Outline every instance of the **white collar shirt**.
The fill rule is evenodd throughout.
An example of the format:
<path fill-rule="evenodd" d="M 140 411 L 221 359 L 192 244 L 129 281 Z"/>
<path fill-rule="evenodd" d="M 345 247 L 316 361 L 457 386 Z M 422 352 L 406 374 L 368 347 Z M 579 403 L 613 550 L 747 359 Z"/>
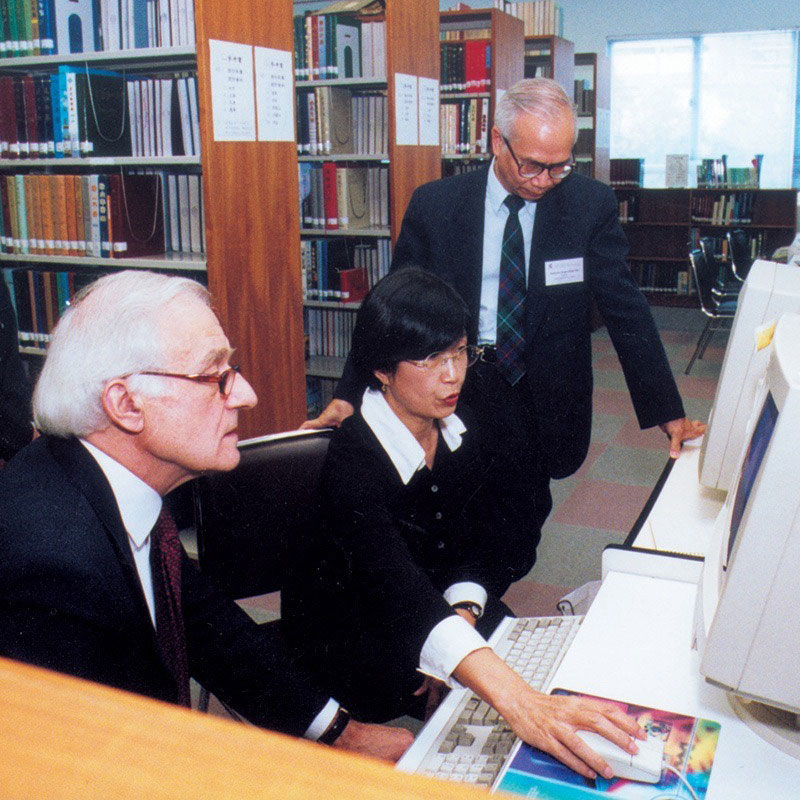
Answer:
<path fill-rule="evenodd" d="M 510 212 L 504 202 L 508 194 L 496 176 L 493 159 L 489 168 L 484 209 L 484 225 L 481 292 L 479 318 L 478 340 L 479 344 L 496 343 L 497 313 L 501 254 L 504 230 Z M 525 258 L 526 283 L 530 260 L 532 236 L 536 210 L 536 201 L 527 201 L 518 214 L 523 235 Z"/>

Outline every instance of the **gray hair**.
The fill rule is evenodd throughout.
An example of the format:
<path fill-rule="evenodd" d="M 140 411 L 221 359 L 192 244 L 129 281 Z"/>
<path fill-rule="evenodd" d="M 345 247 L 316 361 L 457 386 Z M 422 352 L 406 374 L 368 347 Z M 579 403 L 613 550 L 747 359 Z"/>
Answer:
<path fill-rule="evenodd" d="M 102 277 L 76 294 L 52 334 L 46 359 L 33 396 L 34 423 L 40 431 L 63 437 L 74 436 L 83 437 L 106 428 L 108 421 L 102 406 L 102 392 L 106 383 L 114 378 L 142 371 L 163 369 L 166 362 L 168 345 L 158 333 L 164 307 L 179 296 L 192 296 L 210 307 L 210 296 L 205 288 L 194 280 L 142 271 L 127 270 Z M 140 376 L 136 388 L 143 392 L 156 394 L 165 382 Z"/>
<path fill-rule="evenodd" d="M 497 103 L 493 122 L 503 136 L 509 138 L 517 118 L 523 113 L 542 119 L 551 120 L 557 119 L 568 113 L 572 118 L 577 138 L 577 117 L 574 103 L 556 81 L 546 78 L 522 79 L 508 89 Z"/>

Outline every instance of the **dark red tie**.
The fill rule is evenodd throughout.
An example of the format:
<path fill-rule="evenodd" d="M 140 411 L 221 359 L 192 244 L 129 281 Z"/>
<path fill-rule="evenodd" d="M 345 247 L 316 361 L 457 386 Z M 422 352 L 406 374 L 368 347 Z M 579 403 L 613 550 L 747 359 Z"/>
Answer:
<path fill-rule="evenodd" d="M 157 640 L 163 657 L 175 679 L 178 689 L 178 703 L 187 707 L 191 706 L 185 632 L 181 604 L 181 547 L 175 522 L 167 509 L 163 507 L 151 534 L 150 561 L 152 572 L 156 614 L 156 628 Z"/>

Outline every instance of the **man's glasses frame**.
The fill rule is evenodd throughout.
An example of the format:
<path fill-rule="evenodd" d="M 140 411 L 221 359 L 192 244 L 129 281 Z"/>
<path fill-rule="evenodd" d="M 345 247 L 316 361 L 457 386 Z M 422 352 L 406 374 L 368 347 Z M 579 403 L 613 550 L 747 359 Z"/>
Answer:
<path fill-rule="evenodd" d="M 214 384 L 218 385 L 219 391 L 223 398 L 228 398 L 232 391 L 236 376 L 240 370 L 239 366 L 231 366 L 219 373 L 206 374 L 208 373 L 187 374 L 153 371 L 141 371 L 134 374 L 175 378 L 187 380 L 199 383 Z"/>
<path fill-rule="evenodd" d="M 546 170 L 551 180 L 557 182 L 561 181 L 571 173 L 574 167 L 574 158 L 571 154 L 569 159 L 561 162 L 546 164 L 534 161 L 526 161 L 523 165 L 517 157 L 509 141 L 505 135 L 501 135 L 504 143 L 508 149 L 516 165 L 519 175 L 525 179 L 530 179 L 536 177 Z"/>

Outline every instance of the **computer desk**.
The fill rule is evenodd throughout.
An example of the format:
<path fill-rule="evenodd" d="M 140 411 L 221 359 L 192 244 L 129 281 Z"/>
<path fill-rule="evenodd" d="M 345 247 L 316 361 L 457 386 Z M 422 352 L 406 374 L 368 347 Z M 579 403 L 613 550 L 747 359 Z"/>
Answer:
<path fill-rule="evenodd" d="M 700 442 L 687 442 L 679 459 L 668 465 L 624 549 L 608 549 L 604 555 L 603 582 L 574 641 L 555 675 L 551 686 L 713 720 L 722 726 L 706 800 L 796 800 L 800 795 L 800 762 L 782 753 L 753 733 L 734 713 L 723 691 L 705 682 L 699 671 L 699 655 L 692 647 L 695 600 L 699 574 L 714 524 L 726 493 L 699 487 L 697 476 Z M 693 558 L 685 559 L 651 553 L 656 550 L 698 554 Z"/>

